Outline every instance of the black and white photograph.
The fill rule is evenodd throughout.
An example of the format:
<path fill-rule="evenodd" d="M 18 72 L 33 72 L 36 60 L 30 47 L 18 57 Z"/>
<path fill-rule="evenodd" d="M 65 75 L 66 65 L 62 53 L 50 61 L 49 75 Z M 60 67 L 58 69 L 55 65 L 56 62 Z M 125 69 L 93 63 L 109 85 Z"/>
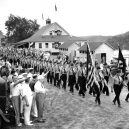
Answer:
<path fill-rule="evenodd" d="M 129 129 L 129 0 L 0 0 L 0 129 Z"/>

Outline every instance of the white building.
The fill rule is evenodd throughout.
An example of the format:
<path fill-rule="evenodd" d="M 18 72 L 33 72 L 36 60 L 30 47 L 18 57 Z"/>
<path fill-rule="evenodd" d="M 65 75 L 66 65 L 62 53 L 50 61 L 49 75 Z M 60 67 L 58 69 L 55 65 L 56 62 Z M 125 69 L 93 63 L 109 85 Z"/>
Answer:
<path fill-rule="evenodd" d="M 28 47 L 32 45 L 30 44 L 33 44 L 33 47 L 37 49 L 39 49 L 43 51 L 48 51 L 52 53 L 53 54 L 59 53 L 59 49 L 58 49 L 60 45 L 62 45 L 64 43 L 68 44 L 66 43 L 68 42 L 75 41 L 79 41 L 81 38 L 73 36 L 69 36 L 71 35 L 62 27 L 57 23 L 55 22 L 53 23 L 52 24 L 50 19 L 47 19 L 46 22 L 46 26 L 44 26 L 40 29 L 33 35 L 29 38 L 19 42 L 19 43 L 16 44 L 20 46 L 27 43 L 28 43 Z"/>
<path fill-rule="evenodd" d="M 61 53 L 69 56 L 69 57 L 72 61 L 74 57 L 78 57 L 82 59 L 80 60 L 85 60 L 86 58 L 86 46 L 85 42 L 89 42 L 89 44 L 91 52 L 93 55 L 94 60 L 97 59 L 99 63 L 103 60 L 105 60 L 108 64 L 113 59 L 114 49 L 112 46 L 107 43 L 103 42 L 94 42 L 88 41 L 89 40 L 84 38 L 73 36 L 72 36 L 62 27 L 57 23 L 55 22 L 53 23 L 52 24 L 50 19 L 47 19 L 46 22 L 46 26 L 44 26 L 40 29 L 33 35 L 29 38 L 24 40 L 17 43 L 16 44 L 20 46 L 24 44 L 28 44 L 28 47 L 32 47 L 38 49 L 52 53 L 53 55 Z"/>
<path fill-rule="evenodd" d="M 114 50 L 115 50 L 112 46 L 107 43 L 103 42 L 89 42 L 89 44 L 90 50 L 92 54 L 93 60 L 98 60 L 96 61 L 100 64 L 103 60 L 104 63 L 104 61 L 109 64 L 110 64 L 110 63 L 113 58 Z M 85 45 L 81 47 L 78 51 L 79 51 L 79 57 L 84 58 L 86 58 L 87 54 L 86 56 L 87 46 L 85 43 Z"/>

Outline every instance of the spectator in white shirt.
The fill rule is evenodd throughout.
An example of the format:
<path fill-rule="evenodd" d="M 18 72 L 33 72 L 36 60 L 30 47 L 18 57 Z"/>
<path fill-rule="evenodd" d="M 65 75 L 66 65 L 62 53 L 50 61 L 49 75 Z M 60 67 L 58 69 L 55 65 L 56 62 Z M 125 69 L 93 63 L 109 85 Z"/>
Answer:
<path fill-rule="evenodd" d="M 20 123 L 20 99 L 21 85 L 20 83 L 23 81 L 24 81 L 24 79 L 18 80 L 18 78 L 15 74 L 13 77 L 13 81 L 10 85 L 10 97 L 12 100 L 13 105 L 15 112 L 16 125 L 19 126 L 23 125 Z"/>
<path fill-rule="evenodd" d="M 38 77 L 38 81 L 36 83 L 34 87 L 36 94 L 36 100 L 38 115 L 38 120 L 39 122 L 43 122 L 44 121 L 43 118 L 43 112 L 44 108 L 43 110 L 44 106 L 45 95 L 46 96 L 45 94 L 48 90 L 44 87 L 43 82 L 44 84 L 44 76 L 43 75 L 39 75 Z"/>

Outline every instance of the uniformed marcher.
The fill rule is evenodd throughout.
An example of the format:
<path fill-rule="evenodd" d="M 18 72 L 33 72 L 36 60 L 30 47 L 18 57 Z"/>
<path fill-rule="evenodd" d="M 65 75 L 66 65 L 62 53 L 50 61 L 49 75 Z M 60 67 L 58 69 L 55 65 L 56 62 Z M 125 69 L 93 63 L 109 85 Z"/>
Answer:
<path fill-rule="evenodd" d="M 74 91 L 74 86 L 76 83 L 76 78 L 75 73 L 73 68 L 73 64 L 72 63 L 68 72 L 68 80 L 67 78 L 68 82 L 68 86 L 70 87 L 70 91 L 73 95 Z"/>
<path fill-rule="evenodd" d="M 85 76 L 86 74 L 83 67 L 82 65 L 78 71 L 78 84 L 80 88 L 79 89 L 79 95 L 81 96 L 82 94 L 82 97 L 85 97 L 86 87 L 86 77 Z"/>
<path fill-rule="evenodd" d="M 62 88 L 65 90 L 66 90 L 67 78 L 67 72 L 65 68 L 65 66 L 63 66 L 61 70 L 61 79 L 63 82 Z"/>
<path fill-rule="evenodd" d="M 119 107 L 121 107 L 120 98 L 119 99 L 120 95 L 121 91 L 122 91 L 123 85 L 123 81 L 121 75 L 120 77 L 121 70 L 119 69 L 114 70 L 116 71 L 116 75 L 112 78 L 114 78 L 113 84 L 113 88 L 115 93 L 115 97 L 113 101 L 113 102 L 115 105 L 117 100 L 118 106 Z"/>
<path fill-rule="evenodd" d="M 100 92 L 100 86 L 96 78 L 96 75 L 94 75 L 94 78 L 93 89 L 96 95 L 95 102 L 98 103 L 99 106 L 101 104 L 100 95 L 101 95 Z"/>

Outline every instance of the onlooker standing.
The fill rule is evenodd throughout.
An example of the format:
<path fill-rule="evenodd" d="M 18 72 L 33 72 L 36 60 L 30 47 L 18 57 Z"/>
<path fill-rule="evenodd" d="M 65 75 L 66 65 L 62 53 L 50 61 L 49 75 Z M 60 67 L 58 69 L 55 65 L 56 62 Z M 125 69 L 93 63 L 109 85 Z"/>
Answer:
<path fill-rule="evenodd" d="M 34 87 L 36 94 L 36 101 L 38 113 L 38 120 L 39 122 L 43 122 L 43 112 L 44 108 L 43 110 L 44 107 L 44 103 L 45 97 L 46 95 L 45 94 L 47 90 L 47 88 L 46 90 L 43 84 L 44 82 L 44 76 L 43 75 L 39 75 L 38 77 L 38 81 L 36 83 Z"/>
<path fill-rule="evenodd" d="M 19 126 L 23 125 L 20 123 L 20 95 L 21 87 L 20 83 L 25 80 L 18 81 L 18 78 L 15 74 L 13 77 L 13 81 L 10 86 L 10 97 L 12 100 L 13 105 L 15 112 L 16 125 Z"/>
<path fill-rule="evenodd" d="M 32 124 L 31 123 L 30 118 L 30 114 L 32 103 L 33 95 L 29 85 L 30 81 L 30 78 L 26 78 L 25 81 L 25 82 L 22 86 L 22 94 L 24 101 L 24 121 L 25 125 L 34 125 Z"/>
<path fill-rule="evenodd" d="M 37 75 L 35 75 L 37 74 L 33 75 L 33 78 L 31 82 L 30 83 L 30 87 L 33 94 L 32 106 L 31 111 L 31 116 L 33 117 L 37 117 L 37 112 L 36 99 L 36 94 L 34 90 L 34 86 L 37 81 Z"/>

